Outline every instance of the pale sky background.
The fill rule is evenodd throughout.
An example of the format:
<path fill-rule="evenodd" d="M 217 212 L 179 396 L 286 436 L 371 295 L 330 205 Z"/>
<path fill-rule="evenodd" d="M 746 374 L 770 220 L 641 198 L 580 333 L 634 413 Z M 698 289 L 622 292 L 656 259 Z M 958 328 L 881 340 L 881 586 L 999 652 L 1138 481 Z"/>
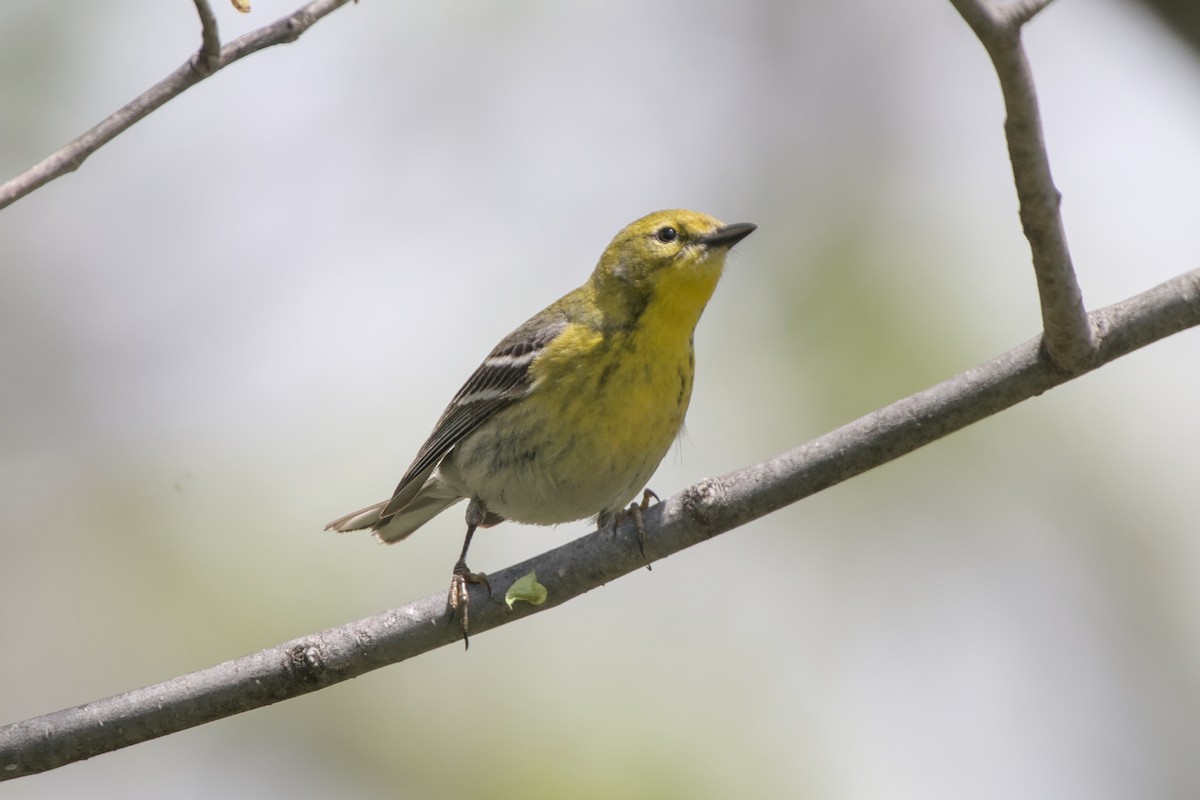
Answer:
<path fill-rule="evenodd" d="M 650 484 L 665 497 L 702 478 L 763 459 L 994 356 L 1035 335 L 1040 319 L 1003 141 L 1000 92 L 984 51 L 947 2 L 371 2 L 336 11 L 294 44 L 252 56 L 178 98 L 92 157 L 82 168 L 0 212 L 0 672 L 0 724 L 147 685 L 444 590 L 464 529 L 457 507 L 399 546 L 321 532 L 327 520 L 387 496 L 451 394 L 501 335 L 583 280 L 613 233 L 644 212 L 681 205 L 761 227 L 738 248 L 696 335 L 699 372 L 686 436 Z M 532 619 L 313 695 L 5 785 L 5 798 L 120 797 L 568 798 L 1177 798 L 1200 796 L 1200 447 L 1200 335 L 1191 330 L 887 466 Z M 1026 33 L 1070 242 L 1089 308 L 1113 303 L 1196 265 L 1200 245 L 1200 62 L 1148 16 L 1124 2 L 1059 0 Z M 16 175 L 184 62 L 200 38 L 191 2 L 4 0 L 0 15 L 0 176 Z M 476 537 L 470 565 L 490 572 L 588 532 L 583 523 L 548 530 L 507 524 Z M 225 40 L 293 10 L 298 0 L 257 0 L 249 17 L 216 5 Z"/>

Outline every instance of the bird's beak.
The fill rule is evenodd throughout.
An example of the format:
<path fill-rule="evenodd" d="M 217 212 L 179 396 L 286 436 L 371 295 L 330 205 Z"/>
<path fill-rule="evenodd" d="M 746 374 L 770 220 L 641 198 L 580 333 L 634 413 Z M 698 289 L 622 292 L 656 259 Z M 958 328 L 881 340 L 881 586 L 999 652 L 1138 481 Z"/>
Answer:
<path fill-rule="evenodd" d="M 758 227 L 751 223 L 735 223 L 718 229 L 700 239 L 705 246 L 711 248 L 730 248 L 754 231 Z"/>

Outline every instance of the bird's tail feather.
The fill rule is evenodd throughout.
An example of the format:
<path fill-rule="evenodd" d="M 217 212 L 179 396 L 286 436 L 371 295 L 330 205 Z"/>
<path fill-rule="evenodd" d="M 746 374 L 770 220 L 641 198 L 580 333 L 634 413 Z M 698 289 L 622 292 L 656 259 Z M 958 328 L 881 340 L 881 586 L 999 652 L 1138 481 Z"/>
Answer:
<path fill-rule="evenodd" d="M 384 543 L 392 543 L 405 538 L 446 508 L 462 499 L 461 497 L 448 497 L 436 495 L 423 495 L 418 497 L 386 520 L 381 522 L 380 515 L 388 501 L 380 502 L 346 515 L 328 524 L 324 529 L 339 532 L 346 532 L 367 529 L 372 529 L 376 537 Z"/>
<path fill-rule="evenodd" d="M 324 529 L 338 532 L 346 532 L 370 528 L 378 522 L 380 513 L 386 504 L 386 500 L 350 513 L 327 524 Z"/>
<path fill-rule="evenodd" d="M 385 543 L 392 543 L 404 539 L 446 508 L 460 501 L 461 497 L 447 497 L 434 494 L 420 495 L 397 512 L 381 523 L 377 520 L 373 527 L 376 538 Z"/>

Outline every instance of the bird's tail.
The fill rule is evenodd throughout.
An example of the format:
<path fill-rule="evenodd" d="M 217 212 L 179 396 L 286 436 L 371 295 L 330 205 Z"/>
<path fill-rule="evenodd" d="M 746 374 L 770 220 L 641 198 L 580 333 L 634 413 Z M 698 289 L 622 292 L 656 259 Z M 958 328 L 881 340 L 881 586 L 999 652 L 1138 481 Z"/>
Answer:
<path fill-rule="evenodd" d="M 338 532 L 347 532 L 365 529 L 374 526 L 379 520 L 380 513 L 386 504 L 386 500 L 350 513 L 327 524 L 324 529 Z"/>
<path fill-rule="evenodd" d="M 434 494 L 422 494 L 385 520 L 381 520 L 379 516 L 389 501 L 383 501 L 351 513 L 328 524 L 324 529 L 342 532 L 371 529 L 379 540 L 385 543 L 393 543 L 405 538 L 446 508 L 461 500 L 461 497 L 447 497 Z"/>

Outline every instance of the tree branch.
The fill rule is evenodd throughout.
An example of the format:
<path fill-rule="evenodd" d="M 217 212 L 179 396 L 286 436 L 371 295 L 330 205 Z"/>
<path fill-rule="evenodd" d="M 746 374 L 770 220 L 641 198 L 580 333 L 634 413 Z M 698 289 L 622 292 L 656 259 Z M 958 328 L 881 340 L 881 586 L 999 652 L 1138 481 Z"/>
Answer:
<path fill-rule="evenodd" d="M 398 608 L 155 685 L 0 728 L 0 780 L 33 774 L 310 692 L 457 641 L 461 636 L 460 626 L 448 624 L 443 592 Z M 1037 337 L 998 357 L 942 383 L 879 410 L 778 457 L 694 485 L 644 513 L 646 557 L 657 561 L 897 458 L 1075 377 L 1050 362 Z M 561 604 L 643 567 L 634 527 L 627 523 L 614 535 L 597 531 L 489 576 L 498 597 L 489 599 L 481 588 L 472 589 L 472 636 Z M 1199 268 L 1089 316 L 1097 336 L 1097 352 L 1087 372 L 1146 345 L 1200 323 L 1200 272 Z M 518 604 L 511 612 L 499 598 L 506 586 L 533 570 L 550 593 L 544 606 Z"/>
<path fill-rule="evenodd" d="M 1054 184 L 1045 147 L 1034 83 L 1020 37 L 1021 26 L 1049 4 L 1050 0 L 1021 0 L 999 9 L 988 0 L 950 0 L 984 45 L 998 76 L 1006 108 L 1005 130 L 1018 198 L 1023 229 L 1030 244 L 1041 304 L 1045 346 L 1054 363 L 1068 372 L 1083 370 L 1096 353 L 1096 346 L 1070 256 L 1060 212 L 1061 195 Z"/>
<path fill-rule="evenodd" d="M 23 173 L 0 186 L 0 210 L 51 181 L 80 167 L 91 154 L 167 102 L 226 66 L 250 54 L 274 45 L 294 42 L 314 23 L 351 0 L 315 0 L 286 16 L 242 36 L 213 53 L 219 45 L 215 19 L 205 0 L 195 0 L 202 23 L 202 48 L 175 71 L 91 129 Z"/>
<path fill-rule="evenodd" d="M 195 56 L 196 66 L 204 75 L 208 75 L 216 70 L 220 57 L 220 38 L 216 18 L 207 0 L 194 0 L 197 11 L 201 21 L 202 31 L 202 40 L 201 47 Z"/>

